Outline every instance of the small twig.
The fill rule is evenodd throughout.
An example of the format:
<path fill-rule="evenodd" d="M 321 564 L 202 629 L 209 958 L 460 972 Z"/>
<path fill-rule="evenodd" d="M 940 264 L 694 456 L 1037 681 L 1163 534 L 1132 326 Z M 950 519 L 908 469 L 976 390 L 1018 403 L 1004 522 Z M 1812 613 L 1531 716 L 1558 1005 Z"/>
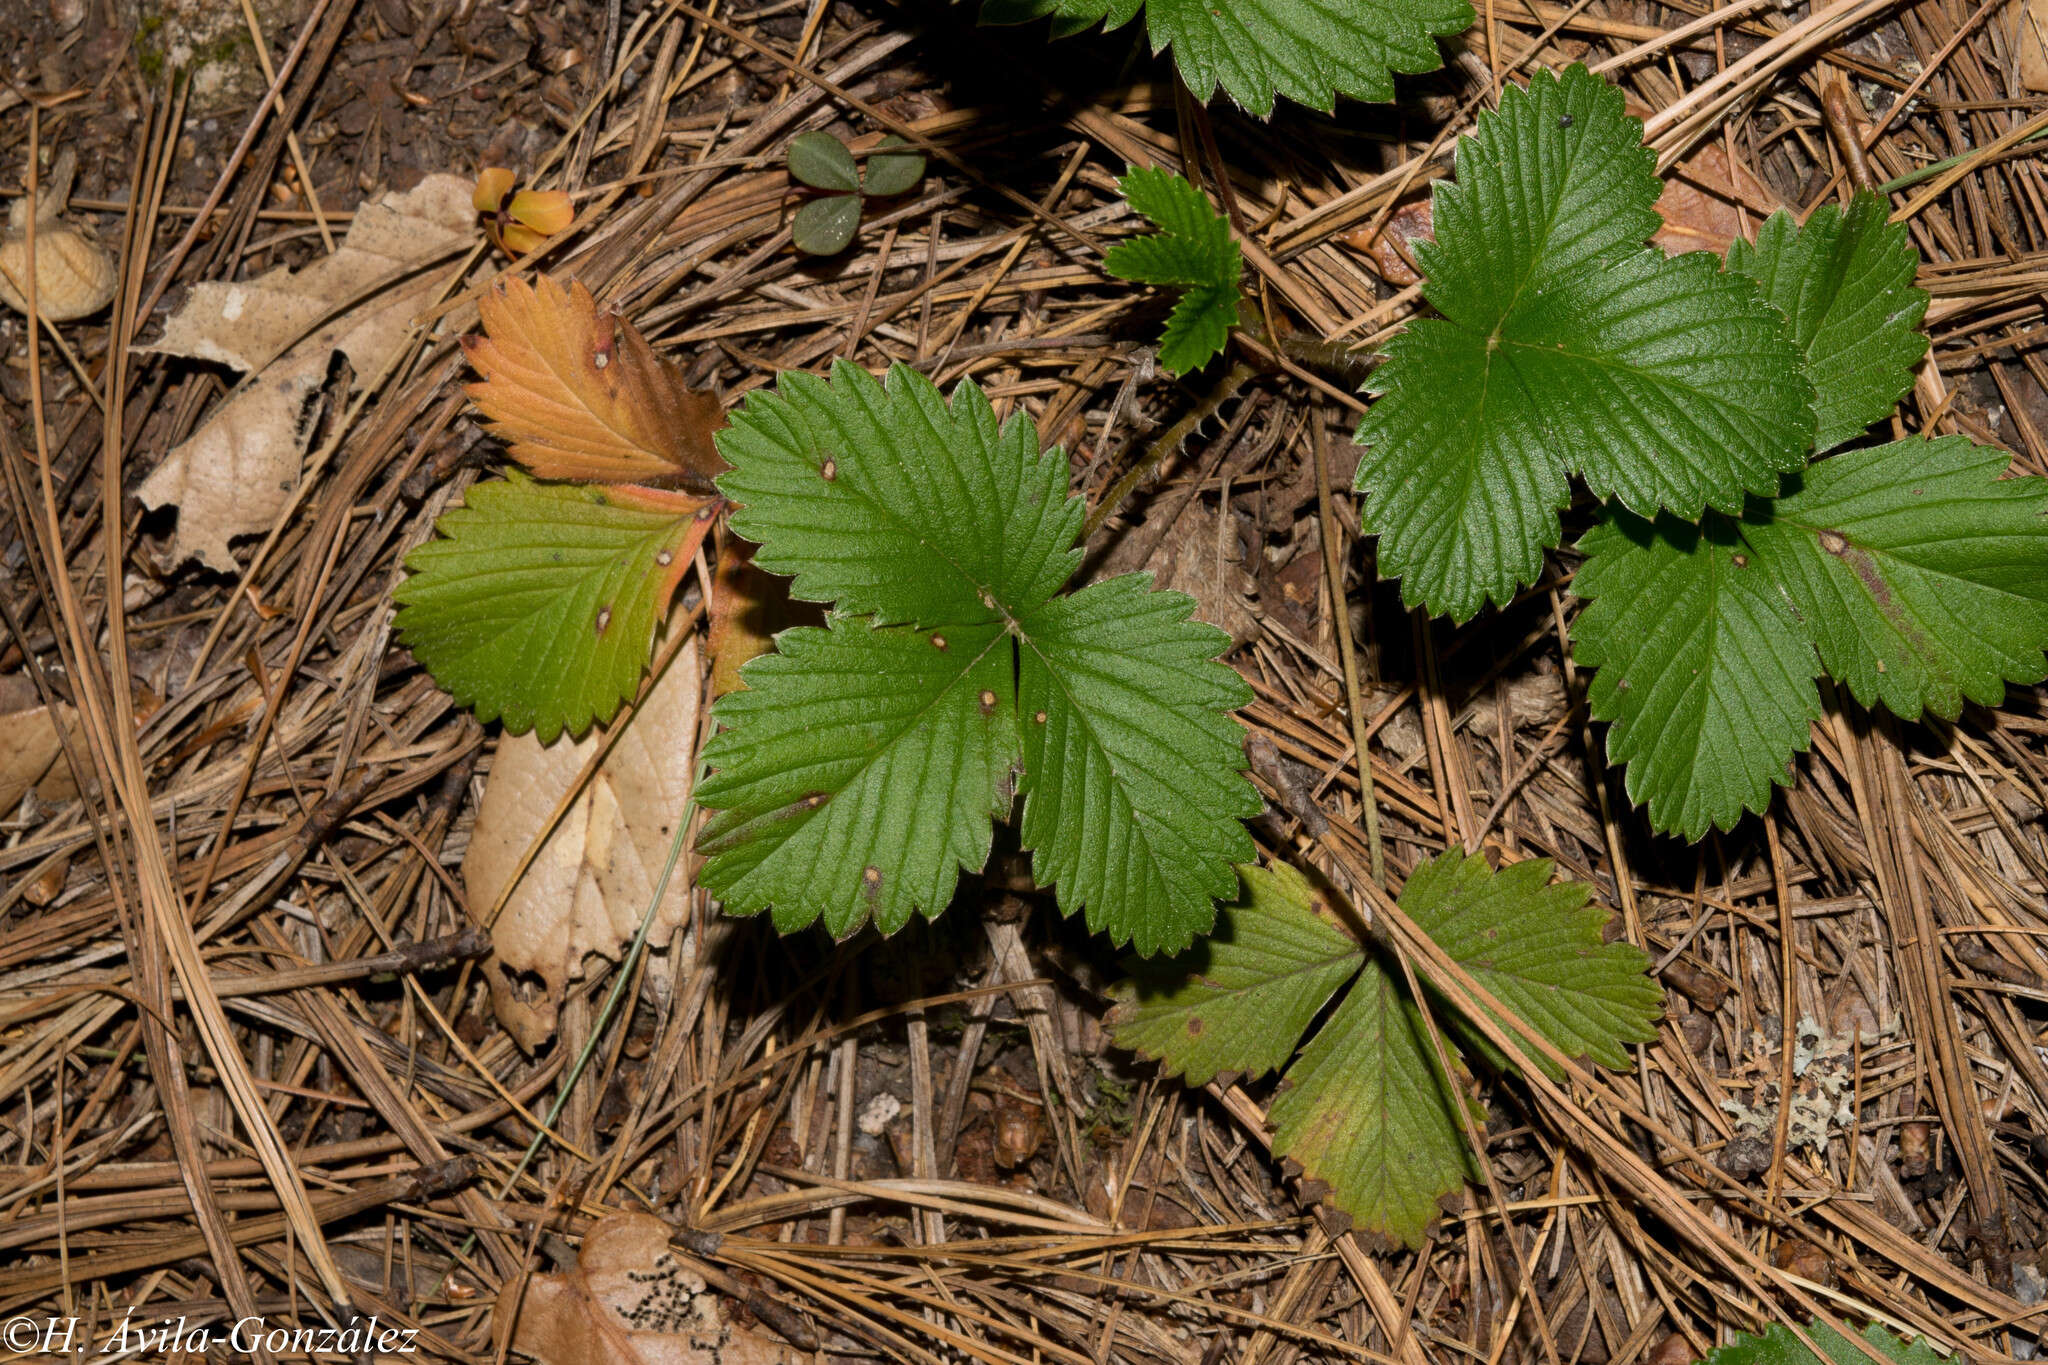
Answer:
<path fill-rule="evenodd" d="M 1358 651 L 1351 640 L 1351 612 L 1344 595 L 1344 559 L 1337 547 L 1337 515 L 1330 502 L 1330 460 L 1320 412 L 1309 414 L 1309 448 L 1316 462 L 1316 519 L 1323 532 L 1323 576 L 1330 589 L 1330 615 L 1336 618 L 1338 656 L 1344 663 L 1344 710 L 1351 720 L 1351 747 L 1358 759 L 1358 800 L 1365 813 L 1365 846 L 1371 858 L 1373 886 L 1387 885 L 1387 854 L 1380 842 L 1380 807 L 1372 786 L 1372 756 L 1366 749 L 1365 702 L 1358 689 Z"/>
<path fill-rule="evenodd" d="M 1233 365 L 1192 409 L 1151 442 L 1141 459 L 1109 489 L 1091 512 L 1083 528 L 1082 540 L 1088 540 L 1146 476 L 1167 458 L 1257 372 L 1251 365 L 1240 362 Z"/>

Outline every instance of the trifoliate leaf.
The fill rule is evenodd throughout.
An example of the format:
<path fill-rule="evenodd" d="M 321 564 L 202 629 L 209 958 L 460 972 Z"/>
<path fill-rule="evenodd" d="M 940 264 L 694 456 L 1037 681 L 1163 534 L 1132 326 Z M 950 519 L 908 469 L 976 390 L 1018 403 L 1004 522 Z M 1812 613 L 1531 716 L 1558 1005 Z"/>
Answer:
<path fill-rule="evenodd" d="M 1816 1321 L 1802 1328 L 1824 1355 L 1818 1355 L 1779 1323 L 1760 1335 L 1743 1335 L 1707 1354 L 1701 1365 L 1825 1365 L 1868 1365 L 1868 1357 L 1851 1341 L 1832 1328 Z M 1901 1365 L 1942 1365 L 1949 1359 L 1935 1351 L 1922 1337 L 1907 1343 L 1873 1322 L 1860 1337 L 1883 1358 Z"/>
<path fill-rule="evenodd" d="M 949 404 L 926 378 L 899 366 L 884 385 L 844 362 L 829 381 L 793 372 L 753 396 L 721 439 L 736 530 L 760 544 L 756 563 L 794 577 L 793 596 L 838 604 L 829 632 L 786 633 L 798 656 L 759 658 L 742 672 L 747 689 L 720 700 L 701 801 L 715 811 L 701 880 L 740 914 L 772 907 L 784 929 L 820 918 L 842 935 L 871 915 L 885 931 L 945 907 L 959 867 L 977 867 L 989 848 L 989 816 L 1007 811 L 1012 770 L 1026 796 L 1022 840 L 1064 910 L 1146 953 L 1183 947 L 1214 920 L 1214 899 L 1233 892 L 1232 866 L 1254 852 L 1239 819 L 1257 813 L 1259 798 L 1242 775 L 1242 731 L 1223 712 L 1250 702 L 1249 687 L 1215 659 L 1229 644 L 1220 631 L 1187 620 L 1193 601 L 1130 576 L 1058 596 L 1077 563 L 1082 504 L 1069 495 L 1065 458 L 1040 450 L 1028 417 L 998 423 L 983 391 L 963 382 Z"/>
<path fill-rule="evenodd" d="M 1241 250 L 1231 235 L 1227 217 L 1213 210 L 1201 192 L 1184 178 L 1156 167 L 1134 169 L 1117 184 L 1132 207 L 1159 228 L 1158 233 L 1118 243 L 1106 253 L 1104 264 L 1109 273 L 1133 282 L 1180 287 L 1185 290 L 1171 315 L 1161 341 L 1158 360 L 1164 369 L 1180 375 L 1200 368 L 1223 349 L 1230 328 L 1239 321 Z"/>
<path fill-rule="evenodd" d="M 515 471 L 504 481 L 478 484 L 436 526 L 443 536 L 418 547 L 405 561 L 411 575 L 396 589 L 400 638 L 445 689 L 485 721 L 502 718 L 510 731 L 534 730 L 543 743 L 609 719 L 635 693 L 659 623 L 710 522 L 711 500 L 653 489 L 539 483 Z"/>
<path fill-rule="evenodd" d="M 824 130 L 816 129 L 798 134 L 790 140 L 787 150 L 787 164 L 790 175 L 803 184 L 817 189 L 843 193 L 857 193 L 861 187 L 859 169 L 851 153 L 841 140 Z"/>
<path fill-rule="evenodd" d="M 980 15 L 983 23 L 1021 23 L 1051 15 L 1056 36 L 1078 33 L 1101 21 L 1110 30 L 1130 22 L 1144 8 L 1153 53 L 1171 47 L 1183 81 L 1198 100 L 1208 101 L 1219 85 L 1246 110 L 1263 117 L 1273 110 L 1276 93 L 1313 108 L 1331 111 L 1336 94 L 1383 103 L 1394 99 L 1393 73 L 1431 72 L 1443 63 L 1434 40 L 1461 32 L 1472 23 L 1473 10 L 1462 0 L 1235 0 L 1226 6 L 1207 0 L 984 0 Z"/>
<path fill-rule="evenodd" d="M 844 937 L 870 918 L 886 934 L 904 926 L 915 908 L 943 907 L 950 899 L 960 870 L 977 871 L 990 853 L 993 819 L 1007 811 L 1017 738 L 1012 692 L 1012 650 L 998 625 L 949 628 L 939 648 L 931 634 L 903 627 L 872 627 L 865 619 L 835 617 L 825 629 L 799 627 L 780 634 L 776 651 L 744 666 L 745 689 L 720 699 L 717 714 L 727 727 L 707 744 L 703 758 L 718 771 L 699 788 L 700 801 L 719 812 L 700 833 L 696 848 L 716 866 L 716 884 L 732 909 L 772 905 L 777 926 L 787 932 L 821 915 L 834 936 Z"/>
<path fill-rule="evenodd" d="M 1603 943 L 1600 936 L 1610 914 L 1588 903 L 1591 888 L 1582 883 L 1551 883 L 1552 865 L 1543 859 L 1520 862 L 1491 872 L 1483 858 L 1445 855 L 1420 865 L 1404 887 L 1399 903 L 1484 989 L 1568 1056 L 1584 1055 L 1608 1069 L 1624 1069 L 1630 1064 L 1623 1042 L 1653 1042 L 1663 1006 L 1662 988 L 1646 974 L 1649 963 L 1643 951 L 1628 942 Z M 1480 1051 L 1498 1068 L 1506 1059 L 1478 1031 L 1460 1027 L 1468 1048 Z M 1538 1056 L 1547 1071 L 1560 1079 L 1563 1073 Z"/>
<path fill-rule="evenodd" d="M 1206 1085 L 1224 1071 L 1261 1075 L 1284 1066 L 1319 1011 L 1366 960 L 1356 940 L 1316 912 L 1314 887 L 1285 862 L 1268 868 L 1243 867 L 1244 893 L 1216 917 L 1216 931 L 1176 958 L 1134 964 L 1135 977 L 1111 990 L 1119 1003 L 1109 1020 L 1118 1045 L 1158 1058 L 1168 1074 L 1184 1075 L 1190 1085 Z"/>
<path fill-rule="evenodd" d="M 1435 243 L 1416 245 L 1428 299 L 1442 317 L 1418 321 L 1393 342 L 1368 388 L 1379 395 L 1358 430 L 1364 527 L 1378 536 L 1380 571 L 1401 578 L 1404 599 L 1461 620 L 1535 580 L 1545 549 L 1557 543 L 1570 472 L 1582 473 L 1593 490 L 1647 516 L 1663 508 L 1694 519 L 1707 507 L 1739 511 L 1746 492 L 1768 492 L 1804 459 L 1812 432 L 1811 392 L 1784 320 L 1746 276 L 1723 271 L 1703 253 L 1669 259 L 1642 244 L 1657 224 L 1654 161 L 1616 90 L 1575 65 L 1560 78 L 1539 71 L 1526 91 L 1511 88 L 1457 150 L 1457 184 L 1438 186 L 1434 202 Z"/>
<path fill-rule="evenodd" d="M 1571 628 L 1575 659 L 1598 670 L 1588 690 L 1594 716 L 1614 722 L 1606 741 L 1610 761 L 1625 764 L 1628 796 L 1647 808 L 1652 825 L 1697 841 L 1712 823 L 1731 828 L 1743 809 L 1762 810 L 1773 786 L 1792 782 L 1791 756 L 1809 745 L 1809 724 L 1820 716 L 1816 658 L 1799 621 L 1728 519 L 1715 515 L 1699 528 L 1664 517 L 1654 523 L 1617 511 L 1579 542 L 1588 558 L 1573 581 L 1573 592 L 1592 601 Z"/>
<path fill-rule="evenodd" d="M 1437 1199 L 1480 1175 L 1458 1114 L 1461 1079 L 1444 1075 L 1422 1017 L 1392 971 L 1370 960 L 1341 1004 L 1287 1073 L 1287 1083 L 1269 1108 L 1274 1154 L 1298 1161 L 1307 1177 L 1328 1186 L 1328 1202 L 1349 1215 L 1358 1227 L 1418 1247 L 1438 1212 Z"/>
<path fill-rule="evenodd" d="M 1789 317 L 1794 339 L 1806 356 L 1806 373 L 1816 392 L 1816 449 L 1825 452 L 1861 434 L 1873 423 L 1886 419 L 1912 382 L 1911 371 L 1929 345 L 1918 330 L 1929 297 L 1913 285 L 1917 261 L 1904 224 L 1888 222 L 1888 206 L 1873 193 L 1860 192 L 1845 215 L 1837 205 L 1822 205 L 1801 227 L 1782 209 L 1766 221 L 1754 246 L 1738 239 L 1727 252 L 1728 267 L 1757 279 L 1766 298 Z"/>
<path fill-rule="evenodd" d="M 1485 1111 L 1463 1094 L 1466 1077 L 1446 1075 L 1400 970 L 1317 914 L 1314 888 L 1290 868 L 1246 869 L 1244 898 L 1226 911 L 1214 938 L 1118 987 L 1112 1027 L 1117 1042 L 1155 1057 L 1197 1084 L 1229 1071 L 1259 1073 L 1279 1066 L 1347 977 L 1350 990 L 1290 1068 L 1270 1110 L 1276 1155 L 1294 1159 L 1362 1229 L 1419 1245 L 1440 1196 L 1479 1176 L 1457 1107 L 1462 1102 L 1480 1124 Z M 1588 906 L 1586 887 L 1550 885 L 1551 863 L 1532 860 L 1493 874 L 1482 859 L 1452 853 L 1422 863 L 1413 872 L 1398 903 L 1421 928 L 1502 1003 L 1564 1052 L 1614 1067 L 1627 1065 L 1626 1042 L 1651 1040 L 1663 1000 L 1642 951 L 1624 943 L 1602 944 L 1605 914 Z M 1452 1042 L 1478 1040 L 1477 1030 L 1432 993 L 1431 1007 Z M 1491 1046 L 1479 1041 L 1480 1054 L 1498 1060 Z"/>
<path fill-rule="evenodd" d="M 1754 499 L 1740 521 L 1712 517 L 1701 528 L 1614 515 L 1580 542 L 1588 557 L 1572 588 L 1592 601 L 1573 626 L 1575 657 L 1599 670 L 1588 693 L 1595 717 L 1611 721 L 1609 756 L 1628 765 L 1627 788 L 1657 828 L 1698 839 L 1710 824 L 1730 828 L 1745 810 L 1763 810 L 1773 782 L 1785 786 L 1821 707 L 1814 680 L 1823 667 L 1866 705 L 1882 702 L 1902 718 L 1957 715 L 1964 699 L 1995 704 L 2008 682 L 2035 683 L 2048 672 L 2048 479 L 2000 479 L 2008 456 L 1952 437 L 1844 452 L 1813 465 L 1776 499 Z"/>

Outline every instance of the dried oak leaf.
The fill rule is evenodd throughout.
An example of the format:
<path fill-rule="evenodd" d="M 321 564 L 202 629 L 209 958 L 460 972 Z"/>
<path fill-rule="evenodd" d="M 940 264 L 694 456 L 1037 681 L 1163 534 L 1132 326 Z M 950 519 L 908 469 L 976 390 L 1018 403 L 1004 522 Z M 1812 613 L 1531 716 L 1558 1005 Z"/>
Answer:
<path fill-rule="evenodd" d="M 600 310 L 584 285 L 539 276 L 532 285 L 512 278 L 478 305 L 486 334 L 464 337 L 466 356 L 483 379 L 465 390 L 510 455 L 542 478 L 679 486 L 707 496 L 715 491 L 711 479 L 724 468 L 711 436 L 725 421 L 716 395 L 686 388 L 678 366 L 656 354 L 640 334 L 609 308 Z"/>
<path fill-rule="evenodd" d="M 514 1314 L 510 1347 L 547 1365 L 798 1365 L 812 1358 L 739 1323 L 725 1320 L 704 1281 L 678 1261 L 669 1249 L 670 1225 L 652 1215 L 626 1213 L 606 1216 L 585 1234 L 575 1268 L 508 1286 L 497 1303 L 500 1323 Z"/>
<path fill-rule="evenodd" d="M 235 537 L 267 531 L 288 504 L 300 477 L 312 401 L 325 385 L 334 352 L 345 355 L 358 385 L 378 375 L 443 281 L 428 265 L 475 237 L 469 184 L 459 177 L 436 174 L 406 193 L 389 193 L 357 209 L 344 240 L 333 253 L 297 270 L 282 267 L 248 282 L 201 282 L 166 324 L 162 338 L 140 349 L 216 362 L 250 376 L 189 440 L 175 449 L 138 489 L 145 506 L 180 508 L 173 559 L 195 559 L 225 573 L 237 569 L 228 545 Z"/>
<path fill-rule="evenodd" d="M 685 646 L 631 716 L 627 729 L 548 838 L 493 925 L 494 952 L 486 971 L 496 1016 L 529 1052 L 553 1037 L 567 983 L 581 976 L 589 953 L 616 959 L 636 932 L 667 858 L 676 820 L 684 813 L 692 774 L 703 676 L 699 648 L 694 641 Z M 529 846 L 608 731 L 595 725 L 579 742 L 565 735 L 543 746 L 530 731 L 501 739 L 462 867 L 469 902 L 479 914 L 496 902 Z M 652 948 L 664 946 L 688 917 L 688 882 L 680 867 L 670 879 L 647 940 Z"/>

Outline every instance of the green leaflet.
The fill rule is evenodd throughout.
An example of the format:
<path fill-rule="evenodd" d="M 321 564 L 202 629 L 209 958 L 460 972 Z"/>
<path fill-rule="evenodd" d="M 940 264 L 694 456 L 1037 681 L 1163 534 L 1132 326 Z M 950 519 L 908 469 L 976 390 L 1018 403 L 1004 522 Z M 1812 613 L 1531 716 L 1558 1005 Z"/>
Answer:
<path fill-rule="evenodd" d="M 1178 374 L 1201 368 L 1224 347 L 1230 328 L 1239 321 L 1241 252 L 1230 231 L 1227 218 L 1211 208 L 1206 198 L 1188 180 L 1158 168 L 1133 168 L 1118 184 L 1131 206 L 1160 229 L 1157 233 L 1117 243 L 1105 256 L 1105 269 L 1118 277 L 1140 283 L 1181 287 L 1184 291 L 1170 317 L 1160 345 L 1159 361 L 1166 370 Z"/>
<path fill-rule="evenodd" d="M 1867 1365 L 1868 1359 L 1853 1342 L 1825 1324 L 1813 1321 L 1802 1328 L 1822 1351 L 1818 1356 L 1782 1325 L 1774 1325 L 1763 1334 L 1741 1336 L 1705 1356 L 1704 1365 Z M 1949 1358 L 1937 1353 L 1922 1337 L 1907 1343 L 1874 1323 L 1861 1334 L 1862 1340 L 1884 1358 L 1901 1365 L 1940 1365 Z"/>
<path fill-rule="evenodd" d="M 1215 936 L 1171 961 L 1139 965 L 1137 978 L 1118 987 L 1111 1026 L 1118 1044 L 1146 1053 L 1198 1085 L 1226 1072 L 1262 1073 L 1284 1066 L 1306 1030 L 1348 980 L 1348 992 L 1289 1067 L 1270 1109 L 1275 1155 L 1295 1160 L 1361 1228 L 1417 1246 L 1436 1212 L 1437 1198 L 1478 1175 L 1457 1106 L 1482 1123 L 1485 1111 L 1464 1095 L 1468 1079 L 1443 1072 L 1418 1005 L 1406 992 L 1400 970 L 1319 914 L 1312 885 L 1292 868 L 1269 868 L 1242 868 L 1246 894 L 1223 913 Z M 1452 853 L 1417 866 L 1399 899 L 1402 910 L 1502 1003 L 1564 1052 L 1617 1068 L 1628 1064 L 1624 1043 L 1651 1040 L 1663 1000 L 1640 949 L 1600 942 L 1605 913 L 1588 905 L 1585 886 L 1550 885 L 1551 863 L 1530 860 L 1493 873 L 1482 858 Z M 1497 1065 L 1497 1052 L 1432 990 L 1429 1005 L 1450 1039 Z"/>
<path fill-rule="evenodd" d="M 1856 195 L 1846 215 L 1833 203 L 1815 210 L 1802 228 L 1783 210 L 1767 219 L 1754 246 L 1738 239 L 1728 251 L 1728 267 L 1757 279 L 1767 299 L 1789 317 L 1794 339 L 1806 357 L 1806 373 L 1816 392 L 1816 449 L 1825 453 L 1889 416 L 1898 400 L 1912 385 L 1911 371 L 1929 346 L 1918 330 L 1929 297 L 1913 285 L 1917 261 L 1904 225 L 1889 223 L 1887 205 L 1871 192 Z"/>
<path fill-rule="evenodd" d="M 1328 112 L 1338 94 L 1382 103 L 1394 99 L 1392 74 L 1431 71 L 1443 64 L 1434 39 L 1460 33 L 1473 22 L 1473 10 L 1465 0 L 1237 0 L 1226 6 L 1203 0 L 982 0 L 982 23 L 1020 23 L 1051 16 L 1056 36 L 1079 33 L 1099 22 L 1112 29 L 1131 22 L 1143 7 L 1153 53 L 1170 48 L 1185 84 L 1198 100 L 1209 101 L 1219 86 L 1247 110 L 1262 117 L 1272 112 L 1277 94 Z"/>
<path fill-rule="evenodd" d="M 1656 225 L 1654 160 L 1616 90 L 1576 65 L 1559 77 L 1539 72 L 1525 91 L 1511 88 L 1457 150 L 1457 180 L 1434 193 L 1435 243 L 1416 246 L 1427 298 L 1442 316 L 1414 323 L 1393 342 L 1368 387 L 1378 397 L 1358 429 L 1364 528 L 1377 535 L 1381 571 L 1401 579 L 1404 599 L 1461 620 L 1536 579 L 1545 549 L 1557 544 L 1570 473 L 1581 473 L 1593 490 L 1647 516 L 1663 508 L 1691 519 L 1709 507 L 1738 512 L 1747 493 L 1767 493 L 1804 459 L 1813 430 L 1812 395 L 1784 318 L 1762 298 L 1754 282 L 1700 254 L 1669 258 L 1643 244 Z"/>
<path fill-rule="evenodd" d="M 410 576 L 398 587 L 396 627 L 402 641 L 461 705 L 472 707 L 481 722 L 502 718 L 509 731 L 534 730 L 543 743 L 609 719 L 635 693 L 671 594 L 708 522 L 697 513 L 701 501 L 646 489 L 539 482 L 513 470 L 505 480 L 476 484 L 437 525 L 443 536 L 417 547 L 405 560 Z"/>
<path fill-rule="evenodd" d="M 1784 786 L 1821 705 L 1814 680 L 1823 668 L 1866 706 L 1880 702 L 1907 720 L 1926 712 L 1953 719 L 1965 700 L 1996 703 L 2008 682 L 2032 683 L 2048 674 L 2048 479 L 2003 479 L 2006 455 L 1953 436 L 1847 451 L 1813 465 L 1774 499 L 1754 499 L 1741 519 L 1712 519 L 1700 529 L 1613 514 L 1580 542 L 1587 557 L 1573 590 L 1591 601 L 1572 628 L 1576 658 L 1600 670 L 1589 689 L 1594 716 L 1611 722 L 1609 756 L 1628 765 L 1627 788 L 1657 828 L 1698 839 L 1710 825 L 1730 828 L 1745 810 L 1763 810 L 1773 782 Z"/>
<path fill-rule="evenodd" d="M 1054 885 L 1062 909 L 1144 954 L 1184 947 L 1213 922 L 1215 898 L 1232 893 L 1231 865 L 1253 854 L 1240 820 L 1258 812 L 1258 797 L 1242 774 L 1241 730 L 1227 712 L 1250 701 L 1249 688 L 1216 658 L 1228 645 L 1222 632 L 1187 619 L 1194 603 L 1135 574 L 1061 594 L 1078 561 L 1082 503 L 1069 495 L 1065 457 L 1040 450 L 1027 418 L 1000 423 L 979 387 L 962 382 L 949 402 L 920 374 L 899 366 L 885 384 L 842 362 L 829 380 L 786 372 L 773 392 L 756 391 L 719 438 L 735 530 L 760 544 L 758 565 L 793 577 L 794 597 L 837 604 L 826 629 L 784 632 L 780 651 L 745 666 L 746 689 L 720 699 L 699 800 L 717 814 L 704 831 L 702 880 L 737 914 L 772 908 L 784 930 L 819 920 L 842 937 L 870 919 L 885 932 L 945 908 L 961 870 L 978 870 L 989 851 L 991 822 L 1023 794 L 1022 834 L 1041 882 Z"/>

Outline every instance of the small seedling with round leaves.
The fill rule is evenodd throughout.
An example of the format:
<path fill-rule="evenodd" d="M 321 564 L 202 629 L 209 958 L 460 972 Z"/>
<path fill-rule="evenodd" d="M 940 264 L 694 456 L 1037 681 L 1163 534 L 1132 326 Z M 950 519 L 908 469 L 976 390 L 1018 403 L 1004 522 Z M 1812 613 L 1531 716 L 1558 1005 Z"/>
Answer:
<path fill-rule="evenodd" d="M 845 249 L 858 229 L 864 198 L 894 196 L 910 191 L 924 178 L 927 158 L 920 152 L 890 150 L 908 146 L 903 138 L 892 134 L 884 138 L 862 167 L 842 141 L 825 130 L 811 130 L 790 140 L 786 163 L 792 179 L 823 193 L 800 206 L 792 226 L 794 245 L 809 255 L 833 255 Z"/>

